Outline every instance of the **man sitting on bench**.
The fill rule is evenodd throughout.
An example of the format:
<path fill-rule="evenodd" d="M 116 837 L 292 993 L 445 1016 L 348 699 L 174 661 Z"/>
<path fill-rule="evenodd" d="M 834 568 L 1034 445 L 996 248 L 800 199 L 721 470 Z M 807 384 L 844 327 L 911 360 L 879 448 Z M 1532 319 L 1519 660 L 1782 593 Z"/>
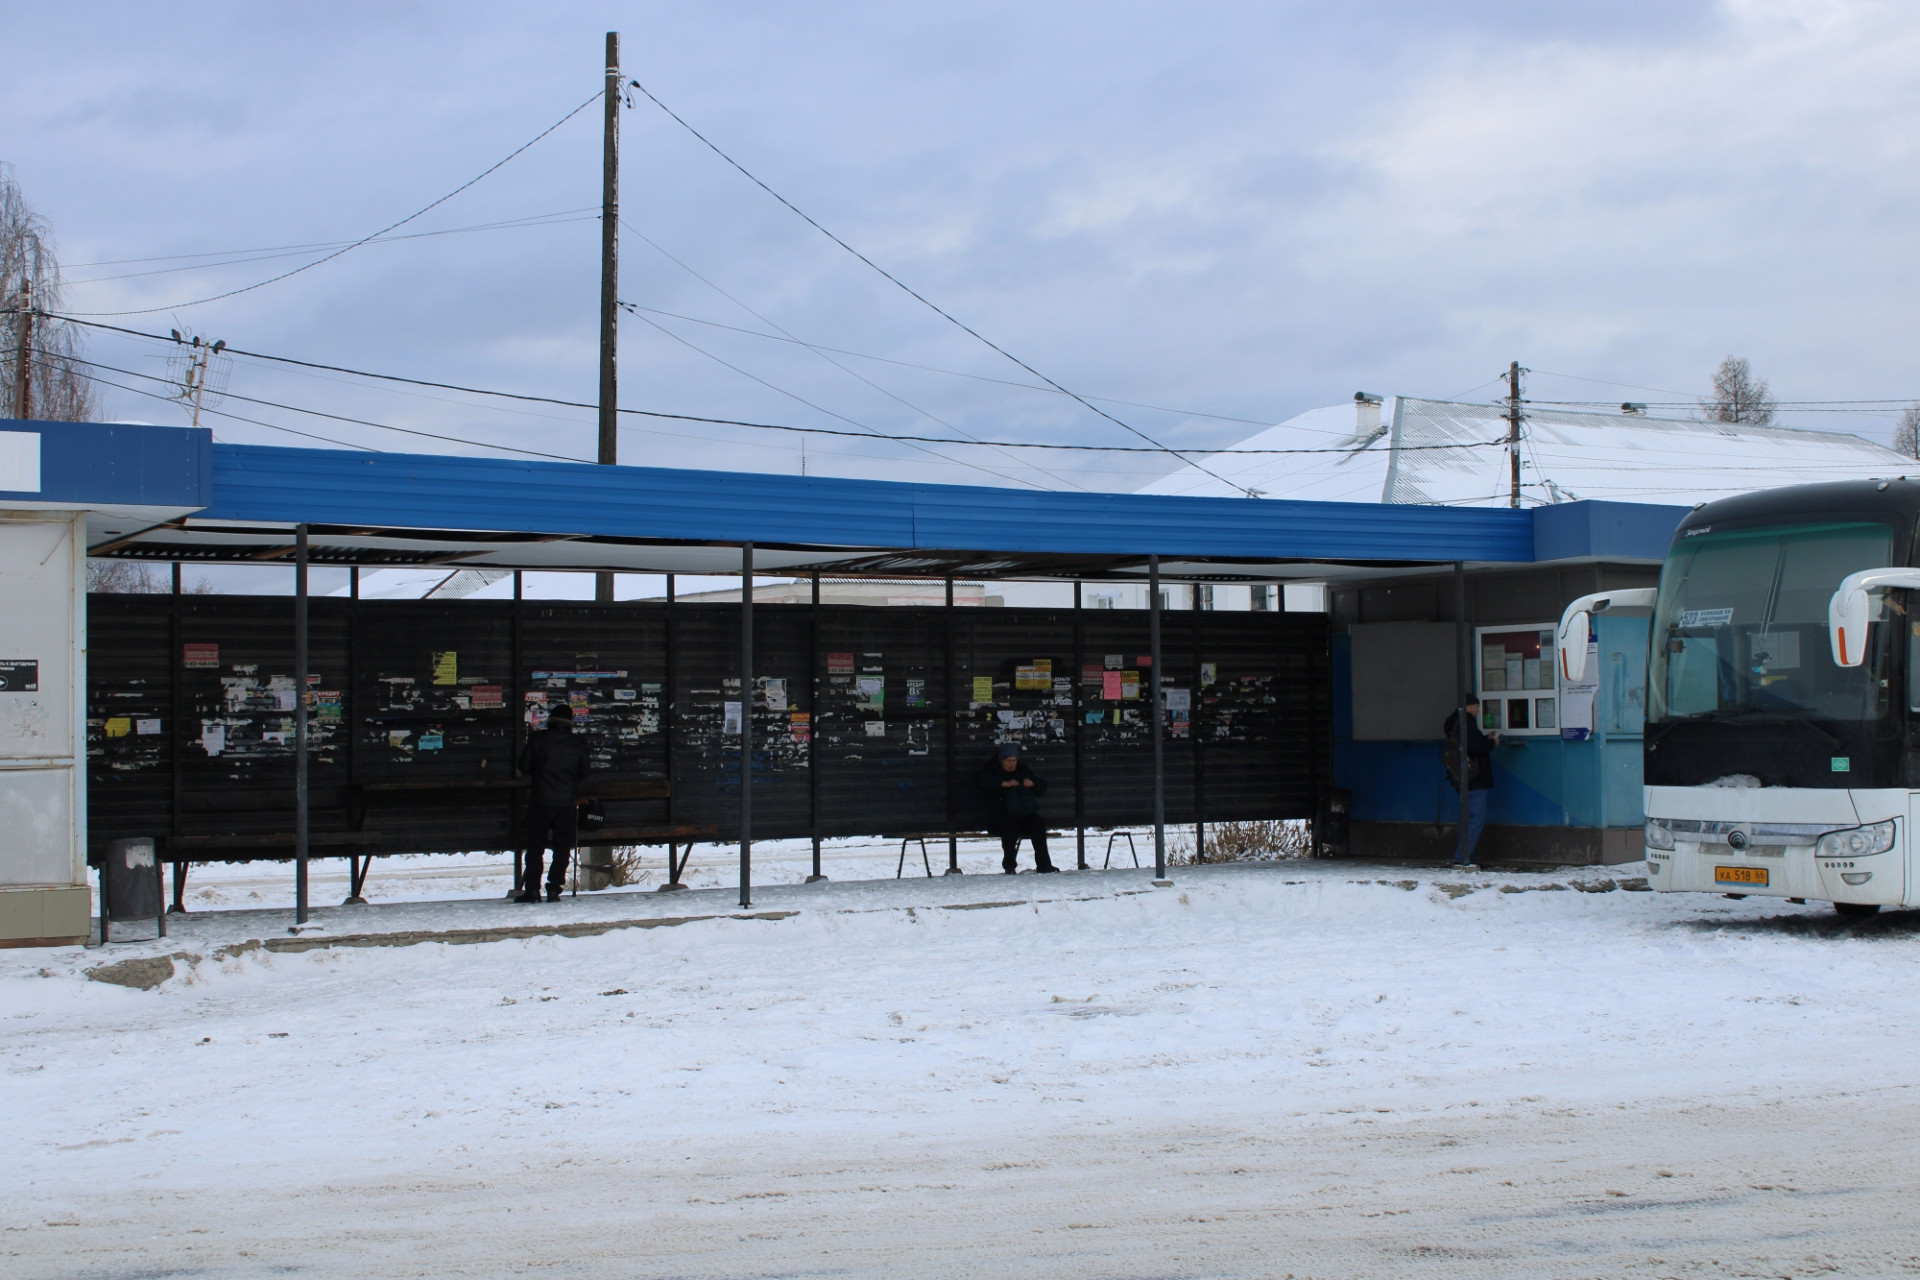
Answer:
<path fill-rule="evenodd" d="M 1006 742 L 998 747 L 994 758 L 984 766 L 976 781 L 987 805 L 989 830 L 1001 839 L 1004 873 L 1011 875 L 1017 873 L 1017 855 L 1022 838 L 1030 839 L 1033 847 L 1037 873 L 1052 873 L 1056 871 L 1049 857 L 1046 822 L 1039 816 L 1039 800 L 1047 791 L 1046 780 L 1033 772 L 1020 758 L 1018 745 Z"/>
<path fill-rule="evenodd" d="M 562 702 L 551 709 L 546 728 L 530 734 L 517 763 L 518 771 L 533 780 L 526 818 L 526 856 L 523 890 L 515 900 L 521 903 L 540 903 L 540 881 L 544 851 L 551 846 L 553 857 L 546 888 L 546 902 L 559 902 L 574 842 L 577 790 L 589 770 L 588 742 L 572 734 L 572 709 Z"/>

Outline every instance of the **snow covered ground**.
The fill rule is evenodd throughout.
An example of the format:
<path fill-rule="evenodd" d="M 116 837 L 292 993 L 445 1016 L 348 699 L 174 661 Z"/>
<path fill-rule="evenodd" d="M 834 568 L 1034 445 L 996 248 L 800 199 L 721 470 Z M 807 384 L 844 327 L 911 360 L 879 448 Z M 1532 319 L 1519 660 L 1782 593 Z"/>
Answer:
<path fill-rule="evenodd" d="M 288 938 L 283 868 L 232 868 L 194 881 L 246 910 L 195 911 L 167 939 L 94 951 L 0 951 L 0 1140 L 9 1191 L 0 1201 L 0 1271 L 19 1276 L 859 1276 L 1159 1277 L 1908 1275 L 1920 1270 L 1912 1152 L 1919 1133 L 1920 912 L 1842 925 L 1826 907 L 1625 891 L 1638 868 L 1465 876 L 1324 862 L 1178 868 L 1170 890 L 1133 871 L 852 882 L 850 854 L 831 885 L 797 885 L 805 861 L 776 848 L 748 919 L 727 889 L 599 894 L 552 906 L 511 905 L 497 867 L 386 863 L 373 893 L 414 903 L 322 910 L 320 935 Z M 277 951 L 262 947 L 528 925 L 606 928 L 592 935 Z M 88 967 L 174 952 L 175 976 L 149 991 L 87 981 Z M 860 855 L 891 877 L 897 845 Z M 731 882 L 718 854 L 703 875 Z"/>

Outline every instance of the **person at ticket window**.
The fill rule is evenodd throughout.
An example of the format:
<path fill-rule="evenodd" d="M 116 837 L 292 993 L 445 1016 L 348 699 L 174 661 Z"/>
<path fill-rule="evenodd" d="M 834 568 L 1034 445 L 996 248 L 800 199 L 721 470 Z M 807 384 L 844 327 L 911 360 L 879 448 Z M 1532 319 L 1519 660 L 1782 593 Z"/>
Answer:
<path fill-rule="evenodd" d="M 1017 874 L 1018 850 L 1023 837 L 1032 841 L 1037 874 L 1057 872 L 1048 855 L 1046 823 L 1039 815 L 1040 799 L 1046 794 L 1047 783 L 1021 760 L 1017 744 L 1007 743 L 998 746 L 995 756 L 981 771 L 976 782 L 987 805 L 989 831 L 1000 837 L 1003 853 L 1003 870 L 1008 875 Z"/>
<path fill-rule="evenodd" d="M 572 708 L 564 703 L 553 706 L 545 728 L 530 734 L 517 762 L 517 771 L 531 779 L 531 794 L 526 816 L 526 852 L 523 890 L 515 900 L 521 903 L 540 903 L 540 880 L 544 853 L 550 846 L 553 856 L 546 889 L 546 902 L 558 902 L 574 843 L 577 792 L 589 769 L 589 743 L 572 733 Z"/>
<path fill-rule="evenodd" d="M 1476 697 L 1466 703 L 1464 709 L 1467 714 L 1465 754 L 1468 820 L 1461 830 L 1453 861 L 1456 868 L 1475 869 L 1475 849 L 1485 825 L 1490 792 L 1493 787 L 1493 751 L 1500 741 L 1500 733 L 1486 734 L 1480 728 L 1480 703 Z M 1443 761 L 1449 781 L 1457 795 L 1461 785 L 1462 765 L 1460 711 L 1448 714 L 1443 726 Z"/>

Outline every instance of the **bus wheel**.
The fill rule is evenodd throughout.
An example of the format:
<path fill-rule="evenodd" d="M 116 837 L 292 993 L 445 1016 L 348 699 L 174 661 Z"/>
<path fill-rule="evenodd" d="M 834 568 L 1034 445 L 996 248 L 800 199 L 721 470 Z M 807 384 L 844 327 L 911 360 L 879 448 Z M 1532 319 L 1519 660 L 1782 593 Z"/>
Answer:
<path fill-rule="evenodd" d="M 1835 902 L 1833 905 L 1837 913 L 1844 917 L 1868 917 L 1880 912 L 1880 904 L 1863 904 L 1857 903 Z"/>

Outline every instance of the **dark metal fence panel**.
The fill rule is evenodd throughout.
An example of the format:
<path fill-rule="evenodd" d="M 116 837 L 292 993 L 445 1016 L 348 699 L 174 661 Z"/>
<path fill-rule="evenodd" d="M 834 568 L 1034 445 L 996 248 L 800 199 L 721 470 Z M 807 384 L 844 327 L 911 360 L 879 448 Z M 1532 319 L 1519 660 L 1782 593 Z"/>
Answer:
<path fill-rule="evenodd" d="M 150 602 L 115 596 L 93 596 L 89 600 L 87 757 L 90 848 L 102 852 L 108 839 L 169 834 L 174 818 L 173 771 L 178 713 L 174 701 L 173 669 L 168 661 L 174 621 L 170 611 L 156 611 Z"/>
<path fill-rule="evenodd" d="M 819 827 L 824 836 L 946 831 L 949 780 L 958 799 L 953 825 L 973 831 L 983 822 L 976 777 L 998 741 L 1015 740 L 1053 787 L 1042 813 L 1058 828 L 1075 814 L 1074 728 L 1080 729 L 1084 816 L 1090 826 L 1143 823 L 1152 813 L 1146 613 L 1084 609 L 1077 665 L 1071 610 L 954 609 L 953 664 L 947 667 L 947 610 L 823 606 L 816 639 L 810 606 L 758 605 L 754 690 L 740 697 L 737 605 L 674 605 L 675 670 L 670 683 L 664 660 L 668 611 L 660 602 L 613 603 L 312 601 L 312 825 L 321 851 L 400 852 L 513 847 L 523 787 L 513 781 L 513 755 L 548 707 L 563 700 L 580 713 L 612 828 L 695 825 L 735 838 L 740 778 L 738 703 L 754 718 L 755 833 L 765 839 L 807 835 L 813 825 L 808 750 L 817 758 Z M 292 810 L 292 608 L 286 598 L 93 597 L 89 683 L 90 845 L 134 834 L 172 837 L 192 860 L 287 856 Z M 1163 614 L 1168 821 L 1310 816 L 1329 772 L 1327 622 L 1322 614 Z"/>
<path fill-rule="evenodd" d="M 946 831 L 947 761 L 944 718 L 950 705 L 941 681 L 946 640 L 944 611 L 937 608 L 833 606 L 821 608 L 818 713 L 816 723 L 822 835 L 937 833 Z"/>

